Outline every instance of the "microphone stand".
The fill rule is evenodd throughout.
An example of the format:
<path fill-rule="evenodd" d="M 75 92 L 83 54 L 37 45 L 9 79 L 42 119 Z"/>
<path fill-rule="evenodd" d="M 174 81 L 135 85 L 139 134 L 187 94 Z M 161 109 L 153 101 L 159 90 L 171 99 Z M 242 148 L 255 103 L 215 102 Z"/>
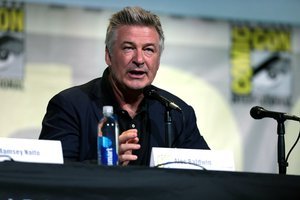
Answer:
<path fill-rule="evenodd" d="M 277 129 L 278 137 L 278 141 L 277 148 L 278 146 L 277 154 L 279 169 L 279 174 L 286 174 L 286 168 L 288 165 L 288 164 L 285 159 L 285 138 L 284 140 L 285 128 L 284 123 L 285 119 L 283 117 L 279 117 L 281 118 L 277 119 L 278 124 Z"/>
<path fill-rule="evenodd" d="M 172 122 L 171 113 L 170 115 L 171 108 L 168 106 L 166 106 L 165 117 L 165 139 L 167 147 L 171 148 L 172 147 L 173 135 L 173 131 Z"/>

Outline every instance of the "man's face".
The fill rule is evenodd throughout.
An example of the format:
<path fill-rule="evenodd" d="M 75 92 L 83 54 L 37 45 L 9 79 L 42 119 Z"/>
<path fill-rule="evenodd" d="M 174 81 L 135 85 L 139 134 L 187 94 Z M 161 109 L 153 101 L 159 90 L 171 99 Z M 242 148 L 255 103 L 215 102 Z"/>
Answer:
<path fill-rule="evenodd" d="M 115 83 L 118 87 L 122 87 L 122 89 L 139 90 L 152 83 L 156 75 L 160 63 L 159 40 L 159 35 L 154 27 L 140 26 L 133 26 L 125 25 L 118 28 L 115 42 L 111 52 L 106 51 L 105 59 L 108 66 L 110 66 L 111 74 Z"/>

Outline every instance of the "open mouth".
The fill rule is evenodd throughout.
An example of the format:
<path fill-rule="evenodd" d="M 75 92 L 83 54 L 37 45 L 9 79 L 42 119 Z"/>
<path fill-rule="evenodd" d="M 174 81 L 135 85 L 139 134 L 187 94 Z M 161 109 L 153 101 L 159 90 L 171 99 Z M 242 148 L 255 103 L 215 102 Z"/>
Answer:
<path fill-rule="evenodd" d="M 133 71 L 129 71 L 129 73 L 131 76 L 138 77 L 142 76 L 146 73 L 144 71 L 140 71 L 132 70 Z"/>

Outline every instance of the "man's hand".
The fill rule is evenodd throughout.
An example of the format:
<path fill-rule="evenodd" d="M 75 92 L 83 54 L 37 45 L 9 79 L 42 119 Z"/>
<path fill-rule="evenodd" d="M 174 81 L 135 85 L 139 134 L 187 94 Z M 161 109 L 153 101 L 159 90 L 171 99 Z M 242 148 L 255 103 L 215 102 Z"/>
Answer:
<path fill-rule="evenodd" d="M 138 139 L 137 129 L 130 129 L 128 130 L 123 132 L 119 137 L 119 163 L 124 166 L 127 165 L 128 165 L 129 161 L 137 160 L 138 157 L 137 156 L 132 154 L 132 150 L 136 150 L 140 149 L 140 144 L 138 144 L 139 138 Z"/>

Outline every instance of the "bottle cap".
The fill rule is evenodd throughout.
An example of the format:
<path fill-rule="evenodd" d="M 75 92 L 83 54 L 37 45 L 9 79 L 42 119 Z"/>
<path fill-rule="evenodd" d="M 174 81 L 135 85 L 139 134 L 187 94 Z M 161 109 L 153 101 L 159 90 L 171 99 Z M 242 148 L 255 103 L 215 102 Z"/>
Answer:
<path fill-rule="evenodd" d="M 113 114 L 113 107 L 111 106 L 103 106 L 103 115 L 107 116 Z"/>

